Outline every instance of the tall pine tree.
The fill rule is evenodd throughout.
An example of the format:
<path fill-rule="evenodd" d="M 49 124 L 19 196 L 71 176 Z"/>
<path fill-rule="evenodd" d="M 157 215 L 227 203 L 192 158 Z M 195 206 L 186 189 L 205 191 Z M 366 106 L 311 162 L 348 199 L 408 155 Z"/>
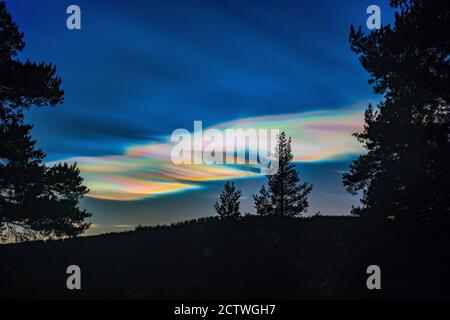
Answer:
<path fill-rule="evenodd" d="M 276 174 L 267 176 L 268 180 L 268 191 L 263 185 L 259 195 L 254 195 L 255 207 L 258 215 L 277 215 L 293 217 L 298 215 L 306 211 L 309 205 L 308 200 L 308 196 L 312 189 L 312 185 L 301 182 L 299 174 L 293 162 L 293 156 L 291 148 L 291 137 L 287 138 L 283 131 L 278 138 L 278 144 L 276 150 L 276 156 L 278 159 L 278 170 Z"/>
<path fill-rule="evenodd" d="M 349 172 L 343 174 L 343 181 L 348 191 L 355 194 L 362 190 L 362 206 L 352 210 L 356 214 L 373 214 L 372 216 L 421 220 L 450 213 L 450 92 L 449 88 L 450 80 L 450 1 L 417 1 L 395 0 L 390 3 L 397 10 L 394 26 L 388 25 L 368 34 L 363 33 L 362 29 L 356 30 L 352 26 L 350 36 L 352 50 L 358 54 L 362 65 L 371 75 L 370 81 L 376 93 L 384 95 L 384 99 L 376 109 L 370 104 L 365 114 L 365 124 L 364 131 L 355 135 L 368 151 L 351 164 Z"/>
<path fill-rule="evenodd" d="M 38 64 L 29 61 L 23 62 L 17 59 L 17 54 L 25 48 L 23 36 L 7 11 L 4 2 L 0 2 L 0 224 L 1 240 L 23 240 L 31 237 L 64 236 L 74 236 L 80 234 L 90 226 L 84 220 L 91 215 L 78 207 L 78 201 L 88 190 L 83 184 L 76 165 L 59 164 L 48 168 L 43 162 L 45 155 L 43 151 L 36 148 L 36 141 L 31 138 L 30 132 L 32 126 L 24 123 L 24 111 L 33 106 L 53 106 L 63 101 L 63 92 L 60 88 L 61 80 L 57 75 L 54 65 L 44 63 Z"/>

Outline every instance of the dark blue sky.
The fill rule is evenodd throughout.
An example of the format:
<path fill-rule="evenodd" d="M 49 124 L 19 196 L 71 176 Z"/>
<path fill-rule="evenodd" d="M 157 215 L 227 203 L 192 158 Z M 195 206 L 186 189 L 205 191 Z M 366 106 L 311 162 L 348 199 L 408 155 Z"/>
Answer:
<path fill-rule="evenodd" d="M 26 47 L 21 58 L 54 63 L 63 81 L 65 103 L 53 109 L 32 110 L 27 119 L 35 125 L 33 132 L 49 161 L 86 156 L 122 155 L 125 147 L 161 140 L 177 128 L 192 128 L 193 120 L 202 120 L 206 126 L 249 117 L 346 108 L 357 103 L 376 99 L 367 83 L 368 75 L 359 64 L 357 56 L 349 50 L 348 36 L 350 23 L 365 26 L 367 5 L 376 4 L 381 7 L 383 25 L 392 18 L 392 11 L 385 1 L 243 1 L 186 1 L 123 1 L 101 0 L 50 1 L 6 0 L 7 7 L 25 35 Z M 131 202 L 108 201 L 89 198 L 82 203 L 94 212 L 93 221 L 99 226 L 130 225 L 170 221 L 211 214 L 217 191 L 224 182 L 211 182 L 206 190 Z M 334 208 L 338 211 L 347 210 L 354 201 L 345 193 L 339 179 L 340 173 L 348 165 L 348 161 L 306 164 L 304 174 L 317 186 L 312 207 L 324 211 Z M 71 4 L 80 5 L 82 13 L 82 31 L 69 31 L 66 27 L 66 7 Z M 242 183 L 249 193 L 256 192 L 252 180 Z M 193 194 L 199 197 L 195 205 L 189 202 Z"/>

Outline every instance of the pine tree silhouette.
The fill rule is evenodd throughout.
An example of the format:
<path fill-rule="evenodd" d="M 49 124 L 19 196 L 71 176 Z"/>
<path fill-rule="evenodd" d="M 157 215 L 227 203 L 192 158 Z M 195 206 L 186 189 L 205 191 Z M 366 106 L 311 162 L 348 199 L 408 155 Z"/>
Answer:
<path fill-rule="evenodd" d="M 296 169 L 295 164 L 292 162 L 293 158 L 291 147 L 291 138 L 287 138 L 283 131 L 278 138 L 278 144 L 276 150 L 276 156 L 278 159 L 278 170 L 276 174 L 267 176 L 269 189 L 268 191 L 263 185 L 259 195 L 254 195 L 255 207 L 258 215 L 277 215 L 294 217 L 306 211 L 309 205 L 308 200 L 308 196 L 312 189 L 312 185 L 301 182 L 299 174 Z"/>
<path fill-rule="evenodd" d="M 258 215 L 264 216 L 267 215 L 271 214 L 272 210 L 272 208 L 270 192 L 266 189 L 264 185 L 263 185 L 260 190 L 260 191 L 259 195 L 255 195 L 253 196 L 255 205 L 256 213 Z"/>
<path fill-rule="evenodd" d="M 83 184 L 76 165 L 59 164 L 48 168 L 43 162 L 45 155 L 43 151 L 36 148 L 36 141 L 31 138 L 30 132 L 32 125 L 24 124 L 24 111 L 33 106 L 53 106 L 63 101 L 63 92 L 60 88 L 61 80 L 56 74 L 56 68 L 50 64 L 19 61 L 15 56 L 25 48 L 23 36 L 7 11 L 4 2 L 0 2 L 0 166 L 0 231 L 2 240 L 24 240 L 31 237 L 62 236 L 75 236 L 87 229 L 90 225 L 84 221 L 91 214 L 78 208 L 78 200 L 89 191 Z"/>
<path fill-rule="evenodd" d="M 241 215 L 240 208 L 240 203 L 239 198 L 241 197 L 242 191 L 236 190 L 235 186 L 233 182 L 226 182 L 224 186 L 224 190 L 222 192 L 219 197 L 219 201 L 217 201 L 215 205 L 215 209 L 218 214 L 221 218 L 231 217 L 232 218 L 237 218 Z"/>
<path fill-rule="evenodd" d="M 349 192 L 355 194 L 359 191 L 363 192 L 362 206 L 354 209 L 353 214 L 375 214 L 370 216 L 416 219 L 421 220 L 450 213 L 450 92 L 449 88 L 450 60 L 450 33 L 446 31 L 450 29 L 450 1 L 404 1 L 390 1 L 393 7 L 398 9 L 394 26 L 388 25 L 366 35 L 362 31 L 361 27 L 356 31 L 352 26 L 350 36 L 352 50 L 359 55 L 361 64 L 371 75 L 370 81 L 376 94 L 384 94 L 384 99 L 376 109 L 370 104 L 365 114 L 365 124 L 364 131 L 355 135 L 360 142 L 364 144 L 367 152 L 352 163 L 349 171 L 343 175 L 343 182 Z"/>

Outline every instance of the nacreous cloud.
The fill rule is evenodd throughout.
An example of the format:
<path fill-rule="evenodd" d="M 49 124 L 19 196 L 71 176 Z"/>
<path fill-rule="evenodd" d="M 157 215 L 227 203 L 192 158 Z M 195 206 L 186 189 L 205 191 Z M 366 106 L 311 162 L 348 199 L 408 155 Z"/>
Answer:
<path fill-rule="evenodd" d="M 92 157 L 79 157 L 62 160 L 71 163 L 77 162 L 86 183 L 90 190 L 89 197 L 101 199 L 116 200 L 137 200 L 170 193 L 187 191 L 204 187 L 203 181 L 238 179 L 258 176 L 259 173 L 244 166 L 230 165 L 175 165 L 171 160 L 171 150 L 173 146 L 168 136 L 166 142 L 132 146 L 126 149 L 124 155 Z M 363 129 L 363 108 L 362 103 L 348 108 L 330 111 L 319 111 L 271 116 L 264 116 L 241 119 L 213 126 L 220 130 L 237 128 L 248 129 L 278 129 L 292 137 L 292 147 L 295 161 L 300 162 L 332 161 L 362 153 L 362 147 L 351 134 Z M 194 128 L 185 128 L 192 132 Z"/>

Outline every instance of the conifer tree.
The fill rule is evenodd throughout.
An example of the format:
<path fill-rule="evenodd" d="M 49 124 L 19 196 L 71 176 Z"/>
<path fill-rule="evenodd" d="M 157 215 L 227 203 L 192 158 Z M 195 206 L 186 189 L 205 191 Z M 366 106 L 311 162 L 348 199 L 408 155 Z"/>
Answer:
<path fill-rule="evenodd" d="M 309 205 L 308 200 L 308 196 L 312 189 L 312 185 L 302 182 L 294 163 L 292 162 L 293 158 L 291 147 L 291 137 L 287 138 L 283 131 L 279 136 L 276 151 L 276 156 L 278 159 L 278 171 L 273 175 L 267 176 L 268 180 L 268 190 L 263 186 L 260 191 L 260 195 L 254 195 L 255 207 L 258 215 L 277 215 L 294 217 L 306 211 Z"/>
<path fill-rule="evenodd" d="M 78 201 L 89 191 L 83 184 L 76 165 L 59 164 L 54 166 L 46 166 L 44 162 L 45 153 L 36 147 L 36 141 L 29 135 L 33 125 L 24 124 L 24 111 L 31 107 L 52 106 L 62 102 L 64 93 L 60 88 L 61 80 L 57 75 L 54 65 L 42 63 L 38 64 L 29 61 L 23 62 L 17 59 L 17 54 L 25 48 L 23 36 L 7 11 L 4 2 L 0 2 L 0 240 L 23 240 L 31 238 L 54 236 L 75 236 L 86 230 L 90 225 L 84 220 L 91 215 L 78 207 Z"/>
<path fill-rule="evenodd" d="M 237 218 L 241 215 L 240 210 L 240 202 L 239 200 L 241 196 L 241 191 L 236 189 L 233 182 L 226 182 L 224 186 L 224 190 L 222 192 L 219 197 L 219 201 L 217 201 L 215 205 L 215 209 L 218 214 L 221 218 L 229 217 L 233 218 Z"/>
<path fill-rule="evenodd" d="M 352 50 L 359 55 L 360 63 L 370 74 L 370 81 L 375 93 L 385 95 L 376 108 L 370 104 L 365 114 L 365 124 L 363 132 L 355 134 L 357 138 L 368 151 L 352 162 L 348 172 L 343 175 L 343 181 L 348 191 L 354 194 L 362 191 L 362 206 L 355 208 L 352 213 L 359 215 L 364 214 L 384 218 L 410 218 L 427 220 L 435 216 L 449 215 L 450 211 L 449 183 L 450 179 L 450 86 L 450 33 L 446 31 L 450 28 L 450 1 L 395 0 L 390 3 L 397 11 L 394 24 L 383 26 L 378 30 L 365 34 L 361 27 L 357 30 L 351 28 L 350 38 Z"/>

